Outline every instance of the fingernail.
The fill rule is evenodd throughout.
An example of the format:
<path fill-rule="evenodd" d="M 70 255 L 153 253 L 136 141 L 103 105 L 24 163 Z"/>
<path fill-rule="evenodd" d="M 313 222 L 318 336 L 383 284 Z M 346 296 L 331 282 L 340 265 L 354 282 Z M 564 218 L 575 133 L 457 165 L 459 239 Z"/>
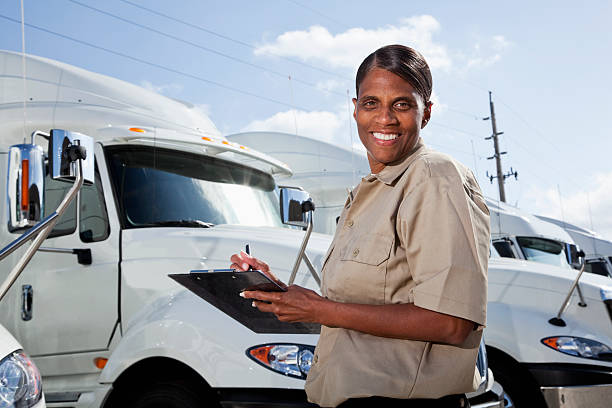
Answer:
<path fill-rule="evenodd" d="M 247 269 L 249 269 L 249 264 L 245 263 L 243 263 L 242 266 L 242 268 L 246 270 Z"/>
<path fill-rule="evenodd" d="M 245 298 L 244 292 L 240 292 L 239 295 L 241 297 Z"/>
<path fill-rule="evenodd" d="M 252 303 L 252 307 L 256 307 L 256 304 L 254 300 Z"/>

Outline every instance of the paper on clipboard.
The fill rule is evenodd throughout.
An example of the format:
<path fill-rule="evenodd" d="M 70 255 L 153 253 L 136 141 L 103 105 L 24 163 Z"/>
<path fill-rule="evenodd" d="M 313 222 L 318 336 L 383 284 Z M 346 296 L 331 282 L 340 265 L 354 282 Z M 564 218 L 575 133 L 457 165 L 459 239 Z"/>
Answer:
<path fill-rule="evenodd" d="M 250 329 L 257 333 L 301 334 L 320 333 L 320 325 L 313 323 L 291 323 L 279 321 L 273 313 L 262 312 L 252 306 L 252 300 L 240 297 L 239 293 L 245 290 L 283 290 L 277 284 L 268 278 L 260 271 L 240 271 L 224 269 L 226 270 L 194 270 L 187 274 L 171 274 L 167 275 L 218 309 Z"/>

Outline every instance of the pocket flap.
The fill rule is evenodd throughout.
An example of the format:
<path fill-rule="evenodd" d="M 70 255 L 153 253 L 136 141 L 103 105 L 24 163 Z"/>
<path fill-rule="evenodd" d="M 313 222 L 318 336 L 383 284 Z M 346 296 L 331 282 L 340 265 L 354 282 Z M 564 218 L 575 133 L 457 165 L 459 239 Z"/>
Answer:
<path fill-rule="evenodd" d="M 377 266 L 389 259 L 391 246 L 394 238 L 378 234 L 364 234 L 351 241 L 344 249 L 341 259 L 344 261 L 352 261 Z"/>

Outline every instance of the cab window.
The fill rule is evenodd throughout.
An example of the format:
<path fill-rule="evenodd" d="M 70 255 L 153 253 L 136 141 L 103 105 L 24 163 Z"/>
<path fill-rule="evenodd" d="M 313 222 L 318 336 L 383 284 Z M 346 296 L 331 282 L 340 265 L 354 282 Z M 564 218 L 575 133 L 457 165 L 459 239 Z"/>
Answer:
<path fill-rule="evenodd" d="M 96 162 L 95 171 L 95 181 L 93 185 L 85 185 L 81 188 L 80 195 L 79 233 L 81 241 L 86 242 L 95 242 L 104 240 L 110 235 L 110 228 L 101 180 L 97 164 Z"/>
<path fill-rule="evenodd" d="M 72 186 L 72 184 L 64 181 L 56 181 L 51 178 L 49 172 L 49 167 L 46 165 L 46 170 L 43 201 L 44 203 L 44 215 L 45 217 L 53 213 L 58 207 Z M 63 215 L 57 222 L 53 229 L 48 236 L 48 238 L 71 234 L 76 230 L 77 220 L 76 200 L 73 200 L 67 208 Z"/>

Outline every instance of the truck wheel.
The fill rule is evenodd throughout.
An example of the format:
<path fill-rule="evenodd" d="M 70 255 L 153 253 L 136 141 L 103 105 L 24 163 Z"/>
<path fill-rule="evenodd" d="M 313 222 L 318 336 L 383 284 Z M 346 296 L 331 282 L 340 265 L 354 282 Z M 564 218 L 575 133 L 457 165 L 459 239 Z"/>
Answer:
<path fill-rule="evenodd" d="M 126 405 L 134 408 L 186 408 L 209 407 L 218 407 L 217 403 L 210 400 L 210 394 L 208 390 L 202 389 L 198 390 L 197 386 L 190 382 L 177 380 L 170 382 L 156 382 L 133 392 L 126 402 Z"/>

